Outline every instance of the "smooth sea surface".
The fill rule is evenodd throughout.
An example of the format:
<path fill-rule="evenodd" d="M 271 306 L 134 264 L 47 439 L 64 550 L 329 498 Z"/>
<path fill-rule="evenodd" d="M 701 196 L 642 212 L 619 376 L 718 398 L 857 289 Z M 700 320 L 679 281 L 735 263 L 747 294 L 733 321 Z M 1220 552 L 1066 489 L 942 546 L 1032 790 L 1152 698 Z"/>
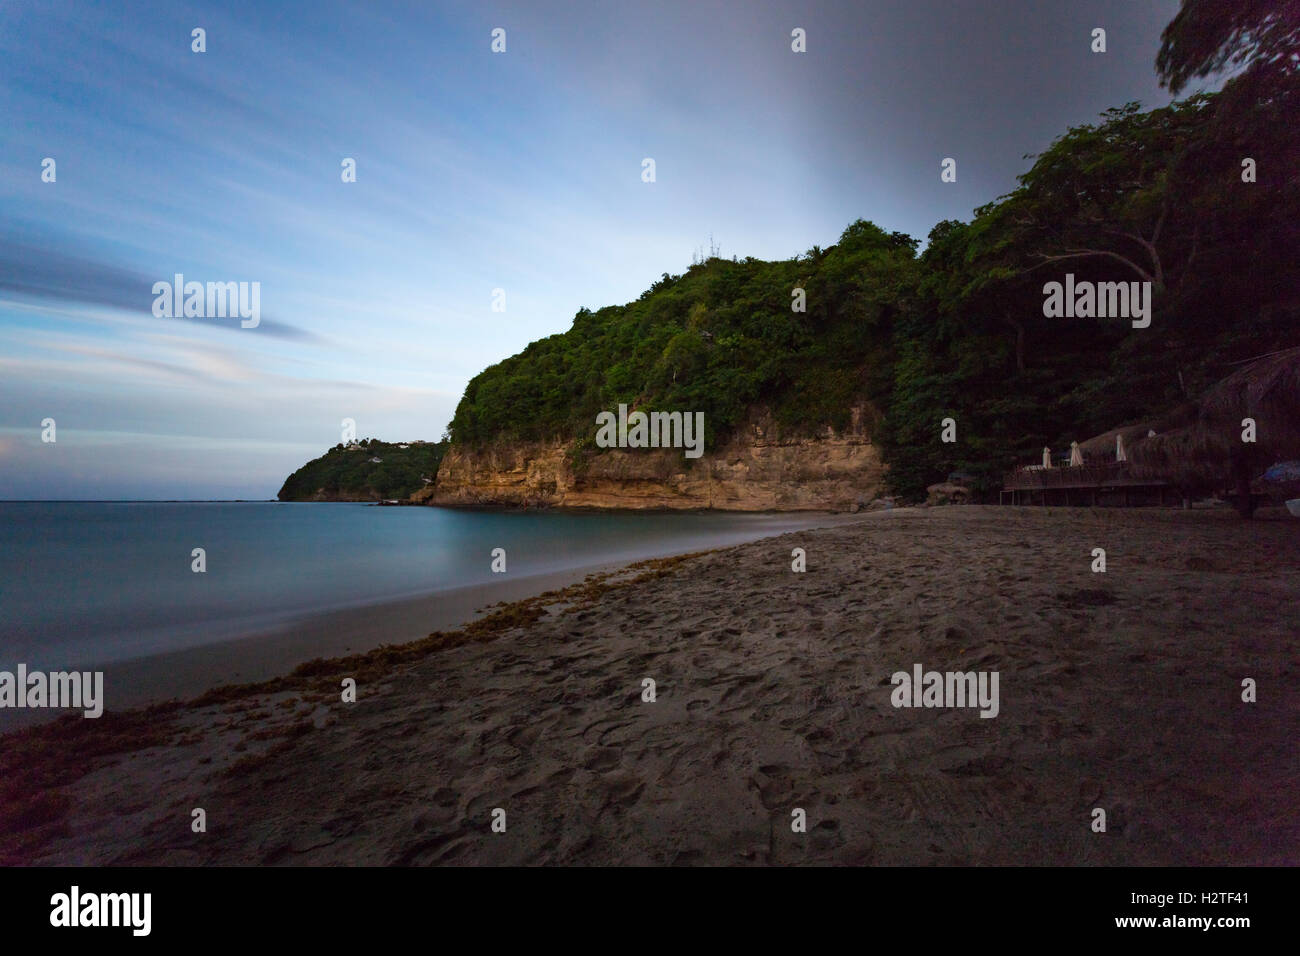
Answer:
<path fill-rule="evenodd" d="M 792 524 L 817 525 L 816 516 L 720 514 L 508 513 L 339 503 L 133 502 L 0 502 L 0 670 L 23 662 L 33 669 L 57 669 L 125 659 L 242 637 L 304 615 L 422 595 L 502 579 L 491 571 L 492 549 L 505 548 L 508 576 L 513 578 L 739 543 L 787 530 Z M 206 550 L 206 572 L 191 571 L 194 548 Z"/>

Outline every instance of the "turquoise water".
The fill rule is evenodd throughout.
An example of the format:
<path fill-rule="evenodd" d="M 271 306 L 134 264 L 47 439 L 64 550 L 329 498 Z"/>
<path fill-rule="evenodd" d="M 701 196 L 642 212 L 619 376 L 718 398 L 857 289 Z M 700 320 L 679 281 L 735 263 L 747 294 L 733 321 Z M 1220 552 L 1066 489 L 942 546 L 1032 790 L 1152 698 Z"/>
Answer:
<path fill-rule="evenodd" d="M 427 594 L 502 579 L 491 571 L 491 550 L 504 547 L 510 578 L 730 544 L 778 532 L 791 523 L 790 516 L 714 514 L 594 514 L 473 512 L 424 507 L 383 508 L 361 504 L 0 502 L 0 670 L 20 662 L 51 669 L 128 658 L 241 636 L 308 613 Z M 206 551 L 206 572 L 193 573 L 191 551 L 199 547 Z"/>

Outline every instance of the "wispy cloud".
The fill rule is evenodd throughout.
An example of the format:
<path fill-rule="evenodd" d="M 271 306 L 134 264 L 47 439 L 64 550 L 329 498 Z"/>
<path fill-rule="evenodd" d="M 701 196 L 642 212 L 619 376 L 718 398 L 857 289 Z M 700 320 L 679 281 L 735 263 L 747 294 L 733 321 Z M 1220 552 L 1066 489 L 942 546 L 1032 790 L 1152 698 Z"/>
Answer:
<path fill-rule="evenodd" d="M 8 295 L 26 298 L 107 306 L 152 316 L 153 286 L 156 281 L 172 281 L 174 273 L 159 271 L 151 277 L 105 262 L 69 254 L 57 248 L 35 246 L 0 236 L 0 299 Z M 306 344 L 324 343 L 322 336 L 264 315 L 256 329 L 262 334 Z M 239 317 L 203 319 L 205 323 L 217 328 L 242 331 Z M 231 281 L 227 276 L 216 276 L 198 281 Z"/>

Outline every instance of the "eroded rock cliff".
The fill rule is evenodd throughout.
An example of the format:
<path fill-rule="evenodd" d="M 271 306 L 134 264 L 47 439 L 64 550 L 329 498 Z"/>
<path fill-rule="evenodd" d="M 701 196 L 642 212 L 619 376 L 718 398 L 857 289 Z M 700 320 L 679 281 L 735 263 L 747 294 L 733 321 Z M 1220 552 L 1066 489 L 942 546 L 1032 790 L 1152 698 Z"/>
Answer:
<path fill-rule="evenodd" d="M 432 504 L 468 506 L 504 506 L 642 509 L 711 509 L 745 511 L 846 510 L 879 494 L 885 473 L 880 454 L 870 439 L 871 411 L 855 407 L 849 427 L 839 433 L 827 427 L 811 437 L 783 436 L 767 414 L 758 413 L 720 446 L 691 461 L 678 449 L 617 449 L 577 453 L 573 442 L 500 443 L 472 450 L 452 445 L 441 463 L 434 487 L 416 496 Z"/>

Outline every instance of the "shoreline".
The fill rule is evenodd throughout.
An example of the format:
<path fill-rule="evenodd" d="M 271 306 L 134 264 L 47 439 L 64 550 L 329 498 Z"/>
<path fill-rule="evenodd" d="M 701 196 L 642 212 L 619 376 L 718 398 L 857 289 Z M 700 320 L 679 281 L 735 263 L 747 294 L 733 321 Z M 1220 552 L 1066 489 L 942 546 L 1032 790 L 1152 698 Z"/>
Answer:
<path fill-rule="evenodd" d="M 732 509 L 709 506 L 675 507 L 662 506 L 626 507 L 582 505 L 485 503 L 443 501 L 405 502 L 403 506 L 440 508 L 455 511 L 498 513 L 544 513 L 598 515 L 690 515 L 780 517 L 788 516 L 794 518 L 809 516 L 852 517 L 873 513 L 864 508 L 856 512 L 843 509 L 816 508 L 766 509 Z M 891 508 L 878 510 L 896 510 L 910 506 L 898 505 Z"/>
<path fill-rule="evenodd" d="M 635 563 L 700 551 L 699 547 L 685 546 L 664 551 L 652 548 L 642 553 L 568 568 L 462 586 L 439 591 L 290 615 L 281 622 L 251 629 L 242 636 L 216 639 L 190 646 L 125 658 L 93 659 L 72 669 L 105 672 L 106 712 L 131 710 L 167 701 L 191 699 L 217 687 L 255 683 L 279 677 L 309 661 L 362 654 L 385 645 L 402 645 L 423 639 L 432 632 L 456 630 L 484 617 L 496 605 L 518 602 L 580 583 L 588 576 L 616 573 Z M 805 529 L 836 526 L 865 516 L 827 512 L 805 513 L 771 512 L 772 526 L 755 530 L 762 533 L 739 541 L 703 545 L 709 551 Z M 0 708 L 0 734 L 52 721 L 67 711 L 51 709 Z"/>
<path fill-rule="evenodd" d="M 385 601 L 313 613 L 243 637 L 85 667 L 112 672 L 112 699 L 117 710 L 128 710 L 172 699 L 189 699 L 219 686 L 255 683 L 281 676 L 307 661 L 362 654 L 385 645 L 403 645 L 426 637 L 430 632 L 456 629 L 482 618 L 496 603 L 511 603 L 579 582 L 588 574 L 610 570 L 618 565 L 597 564 L 570 570 L 551 572 L 481 585 L 468 585 L 424 596 Z M 0 734 L 7 728 L 0 722 Z"/>

